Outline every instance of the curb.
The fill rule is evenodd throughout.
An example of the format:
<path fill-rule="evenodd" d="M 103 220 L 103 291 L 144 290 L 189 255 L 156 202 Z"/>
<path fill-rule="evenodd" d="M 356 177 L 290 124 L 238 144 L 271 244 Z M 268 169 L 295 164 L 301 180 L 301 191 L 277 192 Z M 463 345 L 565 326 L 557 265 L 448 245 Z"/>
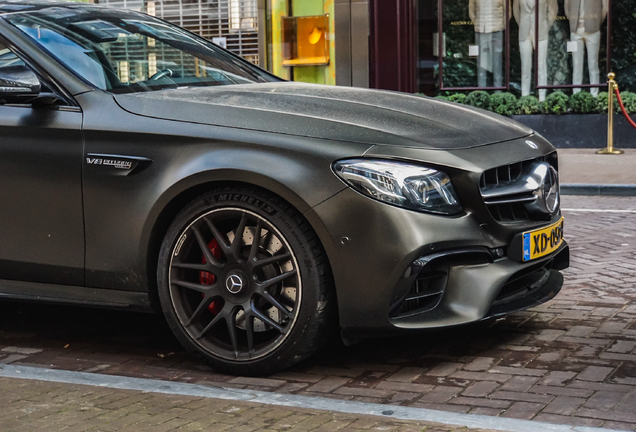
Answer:
<path fill-rule="evenodd" d="M 602 185 L 598 184 L 562 184 L 560 187 L 560 191 L 562 195 L 574 195 L 597 196 L 636 196 L 636 184 L 620 184 L 610 185 L 606 184 Z"/>

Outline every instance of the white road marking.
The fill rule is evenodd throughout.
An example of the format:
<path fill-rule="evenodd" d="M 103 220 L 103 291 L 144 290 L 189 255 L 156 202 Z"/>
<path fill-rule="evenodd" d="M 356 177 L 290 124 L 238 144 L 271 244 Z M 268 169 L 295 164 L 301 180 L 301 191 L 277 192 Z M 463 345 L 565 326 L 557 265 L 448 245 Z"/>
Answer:
<path fill-rule="evenodd" d="M 520 432 L 619 432 L 614 430 L 581 426 L 553 424 L 534 421 L 469 414 L 456 413 L 418 408 L 330 399 L 324 398 L 239 389 L 211 387 L 195 384 L 136 378 L 82 372 L 68 371 L 16 365 L 0 365 L 0 377 L 37 380 L 62 383 L 93 386 L 158 393 L 241 401 L 281 406 L 293 407 L 328 411 L 351 414 L 379 416 L 383 418 L 431 422 L 463 426 L 473 428 Z"/>
<path fill-rule="evenodd" d="M 636 213 L 636 210 L 632 210 L 610 209 L 579 209 L 563 208 L 560 210 L 564 211 L 579 212 L 604 213 Z"/>

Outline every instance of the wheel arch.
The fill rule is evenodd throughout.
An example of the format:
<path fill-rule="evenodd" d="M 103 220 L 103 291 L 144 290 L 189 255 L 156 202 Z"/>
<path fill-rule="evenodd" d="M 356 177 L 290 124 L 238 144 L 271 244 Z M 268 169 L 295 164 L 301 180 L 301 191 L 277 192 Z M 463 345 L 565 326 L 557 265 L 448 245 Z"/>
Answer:
<path fill-rule="evenodd" d="M 274 194 L 288 203 L 302 214 L 311 208 L 307 202 L 292 190 L 276 180 L 257 173 L 237 170 L 219 171 L 199 173 L 182 180 L 167 190 L 156 204 L 156 209 L 152 214 L 157 215 L 146 223 L 147 238 L 146 265 L 150 303 L 155 311 L 160 311 L 157 282 L 156 278 L 159 254 L 162 242 L 171 224 L 180 211 L 189 203 L 198 197 L 211 190 L 222 186 L 233 186 L 254 187 Z M 314 230 L 324 249 L 326 250 L 320 228 L 315 226 L 305 218 L 310 227 Z M 329 254 L 326 253 L 327 262 L 330 269 Z"/>

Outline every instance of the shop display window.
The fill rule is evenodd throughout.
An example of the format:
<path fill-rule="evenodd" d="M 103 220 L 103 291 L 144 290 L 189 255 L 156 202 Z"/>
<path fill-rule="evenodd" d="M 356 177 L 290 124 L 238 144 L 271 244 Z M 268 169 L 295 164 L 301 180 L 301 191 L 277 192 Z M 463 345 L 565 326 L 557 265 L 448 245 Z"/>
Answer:
<path fill-rule="evenodd" d="M 509 91 L 520 96 L 532 94 L 544 100 L 547 92 L 553 89 L 568 89 L 575 93 L 584 89 L 597 95 L 600 87 L 605 87 L 605 78 L 611 63 L 610 39 L 612 16 L 612 0 L 417 0 L 418 32 L 418 90 L 423 93 L 476 90 Z M 615 3 L 631 2 L 633 0 L 614 0 Z"/>
<path fill-rule="evenodd" d="M 282 22 L 283 66 L 297 66 L 320 65 L 329 64 L 329 46 L 327 37 L 329 33 L 329 14 L 317 16 L 283 17 Z"/>

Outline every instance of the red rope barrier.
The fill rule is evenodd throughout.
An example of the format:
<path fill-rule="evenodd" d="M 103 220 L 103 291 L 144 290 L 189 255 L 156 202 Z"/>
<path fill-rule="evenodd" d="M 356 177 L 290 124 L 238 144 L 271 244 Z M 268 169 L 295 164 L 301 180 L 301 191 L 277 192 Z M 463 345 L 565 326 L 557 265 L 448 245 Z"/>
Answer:
<path fill-rule="evenodd" d="M 622 111 L 624 115 L 632 127 L 636 128 L 636 124 L 630 117 L 627 112 L 625 108 L 619 92 L 618 88 L 615 88 L 614 90 L 617 96 L 618 101 Z"/>

